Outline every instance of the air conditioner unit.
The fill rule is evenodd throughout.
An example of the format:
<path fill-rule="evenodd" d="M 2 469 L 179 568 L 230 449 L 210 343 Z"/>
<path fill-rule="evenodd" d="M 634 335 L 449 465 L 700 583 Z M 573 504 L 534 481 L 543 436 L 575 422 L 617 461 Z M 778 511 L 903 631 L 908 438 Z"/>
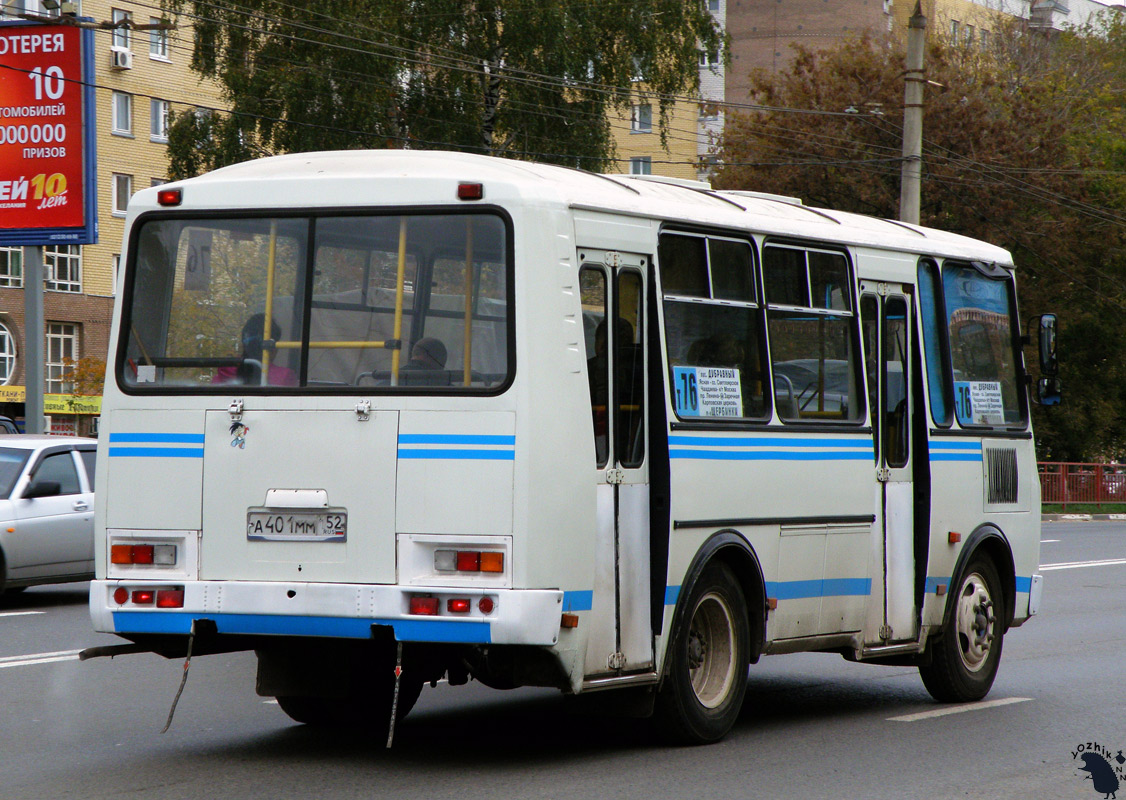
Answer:
<path fill-rule="evenodd" d="M 132 59 L 133 55 L 130 50 L 116 49 L 111 49 L 110 54 L 110 65 L 111 69 L 119 70 L 132 69 Z"/>

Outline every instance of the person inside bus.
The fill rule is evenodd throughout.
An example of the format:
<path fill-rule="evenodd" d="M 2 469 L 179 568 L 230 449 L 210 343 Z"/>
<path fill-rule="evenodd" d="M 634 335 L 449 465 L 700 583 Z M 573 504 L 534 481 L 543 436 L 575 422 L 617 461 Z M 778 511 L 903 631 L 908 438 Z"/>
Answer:
<path fill-rule="evenodd" d="M 445 368 L 448 355 L 443 341 L 433 337 L 423 337 L 412 346 L 410 359 L 401 369 L 412 374 L 401 376 L 403 383 L 409 385 L 450 385 L 451 374 Z"/>
<path fill-rule="evenodd" d="M 265 384 L 275 386 L 296 386 L 298 382 L 296 374 L 291 369 L 271 362 L 275 352 L 273 344 L 280 336 L 281 332 L 276 320 L 271 322 L 271 339 L 265 342 L 263 337 L 265 314 L 260 312 L 251 316 L 244 325 L 241 335 L 242 352 L 238 366 L 225 366 L 218 368 L 211 383 L 220 384 L 262 385 L 263 352 L 267 350 L 272 354 Z"/>

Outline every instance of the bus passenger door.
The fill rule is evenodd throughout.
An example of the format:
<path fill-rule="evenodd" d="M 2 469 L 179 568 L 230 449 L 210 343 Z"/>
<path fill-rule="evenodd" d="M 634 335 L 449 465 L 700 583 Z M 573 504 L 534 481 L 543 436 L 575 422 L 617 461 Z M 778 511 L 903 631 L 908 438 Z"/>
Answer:
<path fill-rule="evenodd" d="M 914 495 L 911 444 L 912 387 L 910 354 L 912 327 L 910 323 L 912 309 L 910 291 L 901 285 L 862 281 L 861 315 L 866 349 L 869 392 L 875 436 L 878 517 L 883 528 L 883 625 L 875 642 L 901 642 L 917 639 L 918 618 L 915 606 Z"/>
<path fill-rule="evenodd" d="M 585 675 L 605 677 L 653 668 L 653 639 L 650 613 L 649 498 L 646 445 L 645 258 L 636 255 L 587 250 L 580 252 L 580 276 L 595 442 L 595 488 L 598 510 L 592 605 L 589 624 Z"/>

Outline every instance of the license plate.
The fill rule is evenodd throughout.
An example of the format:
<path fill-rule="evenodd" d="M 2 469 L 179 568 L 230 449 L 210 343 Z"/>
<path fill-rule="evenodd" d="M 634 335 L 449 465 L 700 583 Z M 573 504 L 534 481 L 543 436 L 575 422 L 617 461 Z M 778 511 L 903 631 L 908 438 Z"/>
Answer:
<path fill-rule="evenodd" d="M 247 510 L 247 538 L 251 540 L 296 541 L 327 541 L 346 542 L 347 514 L 343 509 L 259 509 Z"/>

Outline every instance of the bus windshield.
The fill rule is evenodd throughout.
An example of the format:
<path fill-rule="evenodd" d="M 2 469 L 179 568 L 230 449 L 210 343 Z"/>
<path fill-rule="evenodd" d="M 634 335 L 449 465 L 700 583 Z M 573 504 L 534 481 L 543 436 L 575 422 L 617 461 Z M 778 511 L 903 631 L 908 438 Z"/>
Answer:
<path fill-rule="evenodd" d="M 972 267 L 948 263 L 943 270 L 943 278 L 954 381 L 954 409 L 960 425 L 1022 425 L 1025 420 L 1018 377 L 1012 318 L 1014 314 L 1012 281 L 987 277 Z"/>
<path fill-rule="evenodd" d="M 225 392 L 232 383 L 261 391 L 362 389 L 368 391 L 492 391 L 507 383 L 511 367 L 509 238 L 504 220 L 494 213 L 342 216 L 254 217 L 171 219 L 162 216 L 143 221 L 133 241 L 118 371 L 119 384 L 128 391 Z"/>

